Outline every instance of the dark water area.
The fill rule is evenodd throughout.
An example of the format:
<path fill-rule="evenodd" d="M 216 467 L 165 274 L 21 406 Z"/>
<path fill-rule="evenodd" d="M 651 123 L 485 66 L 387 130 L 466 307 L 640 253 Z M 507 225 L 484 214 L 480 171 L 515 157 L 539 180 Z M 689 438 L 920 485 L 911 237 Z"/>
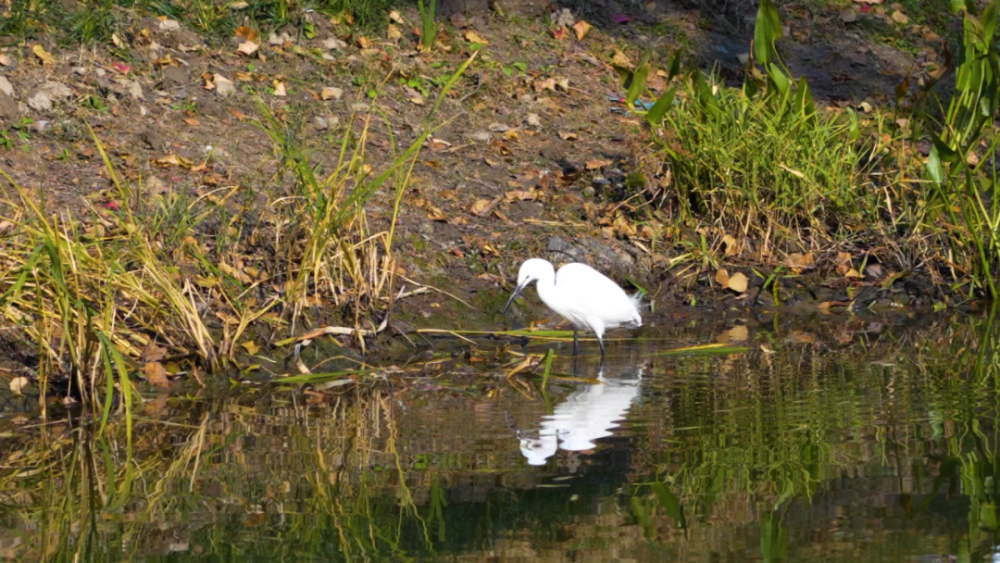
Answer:
<path fill-rule="evenodd" d="M 541 371 L 511 373 L 527 353 L 545 353 L 549 343 L 494 352 L 495 343 L 438 342 L 438 354 L 386 370 L 384 378 L 332 389 L 240 387 L 221 397 L 148 392 L 133 417 L 131 442 L 125 416 L 115 417 L 101 434 L 99 421 L 40 418 L 8 408 L 0 419 L 0 557 L 24 561 L 868 561 L 999 561 L 997 532 L 1000 330 L 991 318 L 956 315 L 901 320 L 843 317 L 798 323 L 762 322 L 744 325 L 680 322 L 612 343 L 603 369 L 592 354 L 573 359 L 570 345 L 556 345 L 552 373 L 543 387 Z M 723 351 L 690 350 L 691 345 L 726 342 Z"/>

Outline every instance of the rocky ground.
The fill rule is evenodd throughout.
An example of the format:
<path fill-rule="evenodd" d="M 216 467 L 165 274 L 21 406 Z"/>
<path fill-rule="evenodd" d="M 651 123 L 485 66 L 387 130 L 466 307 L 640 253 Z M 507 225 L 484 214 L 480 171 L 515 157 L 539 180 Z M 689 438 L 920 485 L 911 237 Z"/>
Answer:
<path fill-rule="evenodd" d="M 836 253 L 819 253 L 804 269 L 811 277 L 783 278 L 776 291 L 756 291 L 766 279 L 753 273 L 774 267 L 727 254 L 728 272 L 743 271 L 750 279 L 746 292 L 723 291 L 713 271 L 685 267 L 685 234 L 696 231 L 670 229 L 670 208 L 651 209 L 663 177 L 659 158 L 647 143 L 641 121 L 626 109 L 612 64 L 638 60 L 648 47 L 660 69 L 676 49 L 730 80 L 739 80 L 752 34 L 753 11 L 717 12 L 672 2 L 645 5 L 559 8 L 529 4 L 466 14 L 452 9 L 436 48 L 427 54 L 417 50 L 419 17 L 412 8 L 393 13 L 387 32 L 366 33 L 353 29 L 345 20 L 307 12 L 302 25 L 263 33 L 247 27 L 225 42 L 209 42 L 178 22 L 165 18 L 140 18 L 123 25 L 109 45 L 67 48 L 44 38 L 5 48 L 0 59 L 0 161 L 4 170 L 54 213 L 69 212 L 82 221 L 98 221 L 121 208 L 87 126 L 102 141 L 119 173 L 141 186 L 145 198 L 174 193 L 195 199 L 235 185 L 244 205 L 254 205 L 256 195 L 292 178 L 283 175 L 271 141 L 254 122 L 260 118 L 255 93 L 274 112 L 302 126 L 295 131 L 319 165 L 332 163 L 351 117 L 373 115 L 367 158 L 375 169 L 392 159 L 393 145 L 408 146 L 447 77 L 474 51 L 478 57 L 436 114 L 446 122 L 424 149 L 405 197 L 397 239 L 405 277 L 455 295 L 484 311 L 494 309 L 523 258 L 541 256 L 557 262 L 584 261 L 648 290 L 657 309 L 687 306 L 729 308 L 804 302 L 810 307 L 930 305 L 946 298 L 926 276 L 873 269 L 861 281 L 838 274 Z M 867 110 L 892 100 L 894 90 L 908 75 L 913 86 L 941 69 L 941 37 L 956 21 L 925 18 L 896 5 L 811 3 L 783 6 L 787 35 L 781 46 L 789 68 L 807 77 L 819 101 Z M 446 298 L 412 300 L 410 322 L 430 321 Z M 368 209 L 374 225 L 385 225 L 392 205 L 389 193 L 376 197 Z M 629 173 L 642 170 L 650 180 L 644 191 L 627 186 Z M 653 91 L 664 89 L 662 74 L 649 78 Z"/>

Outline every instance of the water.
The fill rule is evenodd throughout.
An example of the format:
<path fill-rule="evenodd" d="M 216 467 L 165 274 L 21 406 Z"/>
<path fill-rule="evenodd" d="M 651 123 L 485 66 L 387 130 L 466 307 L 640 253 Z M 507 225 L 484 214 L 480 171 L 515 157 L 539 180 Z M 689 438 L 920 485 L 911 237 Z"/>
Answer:
<path fill-rule="evenodd" d="M 0 421 L 0 556 L 25 561 L 768 561 L 894 561 L 931 562 L 1000 560 L 996 552 L 1000 357 L 994 354 L 1000 331 L 990 319 L 955 316 L 929 320 L 832 318 L 821 323 L 754 323 L 746 330 L 686 319 L 667 330 L 644 332 L 644 340 L 613 344 L 601 384 L 595 357 L 557 357 L 543 393 L 539 375 L 505 377 L 520 359 L 490 351 L 466 354 L 467 345 L 438 343 L 452 350 L 387 381 L 315 392 L 244 386 L 221 398 L 150 393 L 135 415 L 131 447 L 124 418 L 116 417 L 101 436 L 97 424 L 68 419 L 42 421 L 8 411 Z M 747 351 L 713 355 L 671 354 L 675 348 L 745 335 Z"/>

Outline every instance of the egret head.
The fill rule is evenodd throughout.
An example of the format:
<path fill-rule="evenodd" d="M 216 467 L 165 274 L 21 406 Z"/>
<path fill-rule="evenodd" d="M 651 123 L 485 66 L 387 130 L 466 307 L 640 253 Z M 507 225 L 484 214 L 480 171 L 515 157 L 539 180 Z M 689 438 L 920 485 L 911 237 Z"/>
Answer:
<path fill-rule="evenodd" d="M 523 262 L 519 270 L 517 282 L 515 289 L 504 308 L 502 314 L 505 314 L 510 305 L 523 289 L 535 281 L 548 277 L 554 277 L 554 269 L 551 263 L 545 260 L 536 258 L 532 258 Z"/>

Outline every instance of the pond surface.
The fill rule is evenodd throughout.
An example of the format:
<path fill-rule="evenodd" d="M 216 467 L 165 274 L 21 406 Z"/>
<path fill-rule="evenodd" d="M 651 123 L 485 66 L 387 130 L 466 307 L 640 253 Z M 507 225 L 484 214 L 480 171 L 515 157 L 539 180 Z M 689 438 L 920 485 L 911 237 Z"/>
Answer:
<path fill-rule="evenodd" d="M 0 493 L 0 556 L 27 561 L 846 561 L 997 561 L 998 437 L 1000 359 L 995 348 L 1000 332 L 990 318 L 959 316 L 901 320 L 843 317 L 787 325 L 769 318 L 726 326 L 681 318 L 611 345 L 603 371 L 592 354 L 574 360 L 569 345 L 556 345 L 552 373 L 543 386 L 541 367 L 509 376 L 528 353 L 545 353 L 550 344 L 496 351 L 494 342 L 436 341 L 438 353 L 387 371 L 386 378 L 322 390 L 243 386 L 221 398 L 149 392 L 135 413 L 130 445 L 125 417 L 119 416 L 101 434 L 98 421 L 40 420 L 8 409 L 2 418 Z M 675 351 L 695 345 L 729 340 L 728 349 Z"/>

